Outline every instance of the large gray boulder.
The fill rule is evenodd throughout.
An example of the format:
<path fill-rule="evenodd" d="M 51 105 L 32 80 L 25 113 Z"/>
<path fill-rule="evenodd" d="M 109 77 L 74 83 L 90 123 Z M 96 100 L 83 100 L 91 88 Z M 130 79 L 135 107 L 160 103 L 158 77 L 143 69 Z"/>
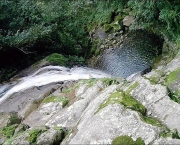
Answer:
<path fill-rule="evenodd" d="M 97 83 L 93 85 L 94 86 L 88 88 L 84 93 L 79 93 L 83 90 L 84 86 L 81 86 L 77 91 L 76 95 L 79 95 L 75 97 L 77 97 L 77 101 L 76 101 L 71 105 L 69 107 L 65 108 L 61 111 L 60 111 L 52 117 L 50 119 L 45 125 L 49 127 L 60 126 L 58 127 L 63 127 L 68 129 L 72 129 L 77 123 L 79 121 L 80 117 L 84 111 L 88 106 L 91 101 L 95 98 L 96 98 L 98 94 L 99 94 L 101 89 L 105 87 L 104 86 L 102 82 L 97 82 Z"/>
<path fill-rule="evenodd" d="M 77 130 L 78 130 L 74 137 L 70 140 L 69 144 L 111 144 L 113 140 L 117 137 L 122 135 L 126 135 L 130 136 L 135 140 L 140 137 L 141 137 L 147 145 L 157 138 L 159 132 L 158 128 L 155 127 L 144 122 L 142 122 L 137 112 L 127 109 L 126 109 L 122 106 L 118 104 L 110 104 L 99 112 L 100 113 L 94 114 L 89 114 L 89 116 L 87 119 L 87 114 L 83 114 L 85 115 L 81 117 L 84 120 L 77 125 Z"/>

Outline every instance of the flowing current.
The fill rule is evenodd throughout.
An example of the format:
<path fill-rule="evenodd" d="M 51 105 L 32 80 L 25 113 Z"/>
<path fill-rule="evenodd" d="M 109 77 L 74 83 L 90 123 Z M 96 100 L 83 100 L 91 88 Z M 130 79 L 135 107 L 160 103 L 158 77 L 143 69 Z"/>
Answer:
<path fill-rule="evenodd" d="M 58 82 L 68 80 L 88 79 L 93 78 L 108 78 L 112 76 L 99 70 L 97 70 L 85 67 L 75 67 L 70 69 L 65 67 L 59 66 L 47 66 L 40 69 L 34 73 L 26 77 L 21 78 L 15 82 L 9 83 L 10 84 L 5 84 L 0 86 L 0 104 L 14 93 L 22 91 L 34 86 L 41 86 L 55 82 Z"/>

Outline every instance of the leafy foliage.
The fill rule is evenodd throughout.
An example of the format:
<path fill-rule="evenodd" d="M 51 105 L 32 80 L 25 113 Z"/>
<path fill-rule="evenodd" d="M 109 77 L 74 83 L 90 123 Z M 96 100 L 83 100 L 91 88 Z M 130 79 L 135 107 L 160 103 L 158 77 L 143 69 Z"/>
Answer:
<path fill-rule="evenodd" d="M 91 44 L 89 37 L 90 31 L 99 26 L 105 23 L 109 23 L 113 20 L 114 16 L 121 12 L 124 6 L 128 2 L 124 0 L 105 1 L 101 0 L 79 0 L 75 1 L 69 0 L 53 0 L 49 1 L 45 0 L 2 0 L 0 4 L 0 67 L 2 68 L 1 72 L 9 72 L 9 69 L 11 69 L 10 74 L 14 72 L 14 67 L 16 71 L 30 65 L 34 62 L 52 53 L 60 53 L 64 55 L 68 55 L 80 57 L 87 58 L 89 55 Z"/>
<path fill-rule="evenodd" d="M 136 18 L 136 24 L 133 26 L 136 26 L 153 31 L 154 31 L 157 33 L 162 34 L 170 40 L 176 40 L 180 35 L 180 29 L 179 25 L 180 21 L 180 1 L 172 0 L 151 0 L 145 1 L 147 0 L 130 0 L 128 3 L 128 4 L 131 8 L 132 6 L 133 14 Z"/>

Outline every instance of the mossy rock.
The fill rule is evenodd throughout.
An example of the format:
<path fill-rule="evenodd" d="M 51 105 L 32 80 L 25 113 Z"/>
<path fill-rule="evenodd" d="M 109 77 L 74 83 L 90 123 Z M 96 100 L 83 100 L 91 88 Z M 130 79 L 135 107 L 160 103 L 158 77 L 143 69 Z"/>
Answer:
<path fill-rule="evenodd" d="M 54 53 L 52 54 L 46 58 L 46 62 L 47 61 L 51 64 L 56 65 L 67 66 L 68 64 L 68 59 L 63 56 L 62 54 Z"/>
<path fill-rule="evenodd" d="M 117 137 L 112 141 L 112 145 L 145 145 L 144 141 L 140 138 L 136 138 L 138 139 L 135 141 L 130 137 L 126 135 L 121 136 Z"/>
<path fill-rule="evenodd" d="M 92 78 L 91 79 L 83 80 L 82 79 L 79 83 L 80 85 L 83 84 L 87 84 L 89 86 L 87 87 L 92 87 L 94 84 L 98 82 L 98 79 Z"/>
<path fill-rule="evenodd" d="M 94 56 L 98 56 L 100 54 L 100 50 L 98 49 L 96 49 L 94 54 L 96 55 Z"/>
<path fill-rule="evenodd" d="M 127 94 L 129 94 L 140 85 L 138 84 L 140 83 L 136 82 L 132 84 L 126 91 Z"/>
<path fill-rule="evenodd" d="M 60 97 L 56 96 L 53 96 L 49 97 L 44 100 L 43 99 L 43 103 L 57 102 L 62 102 L 63 107 L 67 105 L 69 101 L 69 99 L 63 96 Z"/>
<path fill-rule="evenodd" d="M 21 119 L 15 116 L 11 116 L 8 120 L 8 125 L 16 124 L 20 124 L 21 120 Z"/>
<path fill-rule="evenodd" d="M 104 30 L 105 32 L 109 32 L 113 29 L 110 24 L 105 24 L 104 26 Z"/>
<path fill-rule="evenodd" d="M 160 132 L 159 136 L 164 138 L 171 137 L 174 139 L 180 139 L 180 137 L 177 130 L 176 129 L 172 131 L 170 129 L 166 129 L 168 130 L 165 130 L 161 132 Z"/>
<path fill-rule="evenodd" d="M 112 32 L 110 31 L 115 32 L 121 29 L 121 27 L 118 23 L 117 21 L 116 23 L 106 24 L 104 26 L 104 31 L 107 32 Z"/>
<path fill-rule="evenodd" d="M 29 133 L 29 137 L 26 138 L 27 141 L 31 144 L 35 144 L 38 137 L 38 135 L 39 137 L 42 132 L 42 130 L 38 129 L 32 129 L 34 130 L 30 130 Z"/>
<path fill-rule="evenodd" d="M 124 18 L 124 16 L 120 14 L 115 17 L 114 22 L 118 23 L 118 24 L 122 25 L 122 21 Z"/>
<path fill-rule="evenodd" d="M 95 114 L 100 111 L 100 110 L 104 108 L 110 104 L 115 104 L 115 103 L 123 105 L 126 108 L 131 109 L 136 111 L 142 114 L 145 114 L 146 113 L 146 109 L 141 103 L 136 100 L 131 96 L 128 94 L 126 94 L 122 91 L 118 91 L 116 92 L 111 94 L 110 96 L 105 103 L 100 104 L 100 106 L 96 112 L 95 113 Z"/>
<path fill-rule="evenodd" d="M 172 100 L 180 104 L 179 91 L 178 89 L 172 92 L 168 87 L 168 95 L 171 99 Z"/>
<path fill-rule="evenodd" d="M 178 75 L 180 75 L 180 68 L 176 70 L 169 73 L 166 78 L 165 81 L 166 79 L 166 85 L 168 86 L 177 81 L 178 79 Z"/>
<path fill-rule="evenodd" d="M 139 114 L 142 121 L 148 124 L 150 124 L 154 126 L 160 127 L 166 130 L 167 128 L 164 126 L 163 125 L 160 121 L 155 118 L 145 116 L 141 114 Z"/>
<path fill-rule="evenodd" d="M 101 78 L 102 82 L 108 86 L 115 84 L 118 85 L 119 83 L 116 79 L 108 78 L 102 78 L 102 80 Z"/>

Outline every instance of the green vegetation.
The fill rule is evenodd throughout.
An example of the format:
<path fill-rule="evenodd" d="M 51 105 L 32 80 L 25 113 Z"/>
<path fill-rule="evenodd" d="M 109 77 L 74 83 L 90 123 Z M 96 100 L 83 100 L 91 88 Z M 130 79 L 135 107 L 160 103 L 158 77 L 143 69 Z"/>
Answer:
<path fill-rule="evenodd" d="M 145 145 L 144 141 L 140 138 L 137 138 L 135 142 L 131 137 L 130 137 L 126 135 L 121 136 L 117 137 L 112 141 L 112 145 Z"/>
<path fill-rule="evenodd" d="M 91 54 L 89 53 L 90 49 L 93 45 L 89 36 L 94 29 L 109 23 L 113 22 L 114 20 L 119 14 L 124 13 L 123 10 L 127 2 L 126 0 L 102 1 L 80 0 L 75 1 L 65 0 L 60 1 L 58 0 L 53 0 L 49 1 L 45 0 L 2 0 L 0 4 L 0 54 L 0 70 L 1 74 L 0 81 L 7 79 L 11 77 L 19 70 L 30 65 L 36 61 L 52 53 L 58 53 L 62 54 L 67 57 L 72 56 L 72 61 L 82 59 L 84 64 L 84 59 L 88 58 Z M 54 61 L 59 64 L 60 59 Z M 98 55 L 98 49 L 95 53 Z M 9 72 L 9 76 L 7 76 L 7 72 Z"/>
<path fill-rule="evenodd" d="M 94 84 L 98 82 L 98 79 L 92 78 L 90 79 L 82 80 L 78 83 L 81 84 L 88 84 L 88 87 L 92 87 Z"/>
<path fill-rule="evenodd" d="M 54 65 L 67 66 L 69 67 L 75 65 L 82 65 L 86 62 L 85 61 L 83 57 L 73 56 L 63 56 L 62 54 L 54 53 L 50 55 L 45 59 L 51 64 Z"/>
<path fill-rule="evenodd" d="M 140 83 L 136 82 L 130 86 L 126 91 L 127 94 L 130 94 L 132 90 L 133 90 L 139 86 L 139 84 Z"/>
<path fill-rule="evenodd" d="M 159 77 L 155 76 L 153 76 L 147 79 L 149 80 L 151 84 L 157 84 L 159 81 Z"/>
<path fill-rule="evenodd" d="M 21 132 L 18 133 L 9 138 L 7 138 L 4 144 L 8 144 L 8 145 L 12 143 L 17 137 L 24 134 L 25 133 L 21 131 Z"/>
<path fill-rule="evenodd" d="M 15 116 L 11 116 L 8 120 L 8 125 L 16 124 L 20 124 L 21 120 L 21 119 Z"/>
<path fill-rule="evenodd" d="M 174 139 L 180 139 L 178 132 L 176 129 L 172 131 L 168 129 L 163 131 L 159 134 L 159 136 L 164 138 L 171 137 Z"/>
<path fill-rule="evenodd" d="M 168 87 L 168 95 L 171 99 L 172 100 L 180 104 L 179 91 L 180 90 L 175 90 L 173 93 Z"/>
<path fill-rule="evenodd" d="M 55 126 L 54 125 L 54 129 L 57 130 L 63 130 L 61 127 Z"/>
<path fill-rule="evenodd" d="M 15 116 L 12 116 L 8 119 L 7 126 L 6 126 L 1 129 L 1 133 L 4 134 L 2 135 L 8 138 L 11 138 L 12 137 L 14 133 L 16 128 L 21 121 L 21 119 L 19 119 L 19 118 Z"/>
<path fill-rule="evenodd" d="M 55 53 L 51 55 L 46 58 L 47 61 L 54 65 L 56 65 L 67 66 L 68 62 L 68 59 L 66 58 L 61 54 L 60 54 Z"/>
<path fill-rule="evenodd" d="M 141 118 L 141 120 L 145 122 L 154 126 L 156 126 L 160 127 L 164 129 L 165 128 L 166 129 L 159 120 L 158 120 L 154 118 L 145 116 L 141 114 L 139 114 Z"/>
<path fill-rule="evenodd" d="M 159 1 L 153 0 L 148 0 L 150 1 L 142 0 L 143 1 L 135 0 L 129 0 L 128 5 L 132 8 L 132 12 L 135 17 L 136 15 L 136 23 L 134 23 L 134 28 L 136 27 L 140 27 L 148 30 L 151 31 L 155 32 L 159 34 L 163 34 L 163 36 L 168 38 L 170 40 L 176 41 L 179 39 L 180 33 L 180 29 L 178 25 L 178 24 L 180 17 L 179 13 L 180 9 L 180 2 L 175 0 L 157 0 Z"/>
<path fill-rule="evenodd" d="M 178 80 L 178 75 L 180 75 L 180 69 L 178 69 L 174 71 L 169 73 L 168 76 L 167 75 L 165 82 L 166 80 L 166 85 L 168 86 Z"/>
<path fill-rule="evenodd" d="M 109 78 L 102 78 L 102 80 L 101 78 L 102 82 L 108 86 L 115 84 L 116 84 L 116 85 L 120 83 L 115 79 Z"/>
<path fill-rule="evenodd" d="M 42 131 L 38 129 L 33 129 L 35 130 L 30 130 L 29 133 L 29 137 L 26 138 L 27 141 L 31 144 L 37 143 L 36 142 L 36 140 L 38 137 L 42 132 Z"/>
<path fill-rule="evenodd" d="M 99 51 L 96 46 L 96 42 L 92 42 L 92 33 L 96 28 L 103 27 L 108 32 L 114 32 L 125 28 L 121 26 L 123 18 L 131 12 L 135 18 L 135 22 L 130 29 L 144 29 L 162 36 L 165 40 L 170 41 L 176 44 L 180 48 L 180 29 L 179 25 L 180 13 L 179 15 L 180 7 L 180 2 L 175 0 L 148 0 L 150 1 L 142 0 L 143 1 L 135 0 L 115 0 L 111 1 L 95 0 L 78 0 L 74 1 L 68 0 L 53 0 L 49 1 L 45 0 L 2 0 L 0 4 L 0 9 L 1 13 L 0 16 L 0 81 L 10 78 L 19 70 L 30 65 L 36 61 L 52 53 L 57 53 L 62 54 L 66 57 L 48 58 L 53 62 L 59 64 L 66 64 L 68 57 L 73 56 L 68 60 L 77 61 L 80 59 L 83 60 L 81 64 L 83 64 L 85 59 L 89 58 L 93 54 L 98 55 Z"/>
<path fill-rule="evenodd" d="M 62 91 L 62 93 L 66 93 L 65 94 L 75 90 L 78 86 L 79 88 L 79 84 L 76 84 L 71 87 L 66 89 L 64 89 Z"/>
<path fill-rule="evenodd" d="M 15 125 L 7 125 L 9 126 L 4 126 L 6 127 L 2 128 L 2 132 L 3 136 L 7 137 L 8 138 L 12 137 L 15 131 L 16 127 Z"/>
<path fill-rule="evenodd" d="M 62 102 L 63 107 L 67 105 L 69 101 L 68 98 L 62 96 L 60 97 L 56 96 L 53 96 L 49 97 L 44 100 L 43 99 L 43 103 L 57 102 Z"/>
<path fill-rule="evenodd" d="M 125 108 L 131 109 L 141 113 L 141 114 L 145 114 L 146 112 L 146 108 L 140 103 L 132 97 L 130 95 L 126 94 L 122 91 L 118 91 L 116 92 L 111 94 L 110 96 L 105 103 L 100 104 L 99 108 L 98 109 L 95 113 L 95 114 L 99 112 L 100 110 L 104 108 L 110 104 L 116 104 L 114 103 L 121 104 L 124 106 L 125 106 Z"/>
<path fill-rule="evenodd" d="M 117 92 L 111 94 L 109 98 L 103 103 L 101 103 L 99 107 L 95 113 L 94 114 L 98 113 L 100 110 L 104 108 L 110 104 L 115 104 L 115 103 L 123 105 L 126 108 L 131 109 L 138 112 L 139 116 L 140 116 L 141 120 L 148 124 L 152 124 L 151 125 L 159 127 L 165 131 L 167 131 L 167 129 L 160 121 L 155 118 L 150 117 L 146 116 L 146 108 L 140 103 L 131 96 L 130 97 L 129 93 L 121 91 L 117 91 Z M 132 85 L 133 87 L 138 86 L 137 83 L 135 83 Z"/>

